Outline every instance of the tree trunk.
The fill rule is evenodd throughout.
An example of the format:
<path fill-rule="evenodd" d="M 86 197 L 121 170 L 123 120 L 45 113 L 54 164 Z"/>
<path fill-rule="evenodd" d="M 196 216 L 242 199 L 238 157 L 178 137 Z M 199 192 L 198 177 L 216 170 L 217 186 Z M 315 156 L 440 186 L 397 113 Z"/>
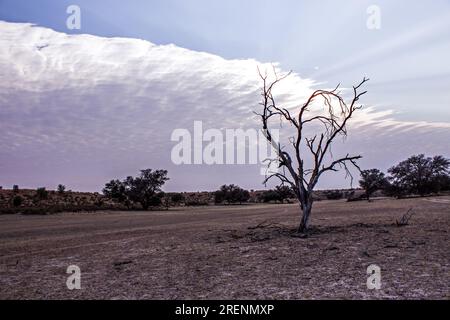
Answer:
<path fill-rule="evenodd" d="M 305 233 L 308 229 L 309 225 L 309 221 L 312 208 L 312 200 L 308 200 L 307 203 L 306 203 L 301 206 L 302 208 L 302 216 L 300 224 L 298 230 L 299 233 Z"/>

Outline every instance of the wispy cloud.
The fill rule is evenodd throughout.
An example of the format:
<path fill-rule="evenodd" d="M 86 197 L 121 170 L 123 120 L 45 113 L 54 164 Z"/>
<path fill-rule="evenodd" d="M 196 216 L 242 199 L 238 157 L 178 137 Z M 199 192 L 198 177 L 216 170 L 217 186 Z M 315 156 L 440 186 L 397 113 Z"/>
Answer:
<path fill-rule="evenodd" d="M 253 60 L 227 60 L 215 55 L 188 50 L 172 45 L 159 46 L 143 40 L 120 38 L 105 38 L 88 35 L 69 35 L 29 24 L 0 22 L 0 125 L 2 132 L 0 139 L 0 184 L 21 183 L 32 186 L 65 182 L 76 188 L 93 190 L 99 188 L 106 179 L 131 174 L 144 167 L 166 167 L 174 173 L 171 185 L 173 189 L 211 188 L 235 176 L 235 182 L 258 188 L 259 168 L 221 167 L 213 169 L 203 167 L 177 168 L 170 163 L 170 133 L 177 128 L 192 128 L 194 120 L 202 120 L 207 127 L 215 128 L 258 127 L 253 112 L 258 109 L 260 83 L 256 67 L 271 69 L 273 65 Z M 403 122 L 396 119 L 392 111 L 379 112 L 375 107 L 368 107 L 355 119 L 354 132 L 345 147 L 357 153 L 368 153 L 367 165 L 384 167 L 387 163 L 415 152 L 447 153 L 450 123 Z M 316 82 L 294 74 L 284 81 L 278 92 L 279 102 L 291 108 L 305 99 L 315 87 Z M 338 184 L 337 180 L 328 180 L 329 185 Z M 282 72 L 281 67 L 276 65 L 277 71 Z"/>

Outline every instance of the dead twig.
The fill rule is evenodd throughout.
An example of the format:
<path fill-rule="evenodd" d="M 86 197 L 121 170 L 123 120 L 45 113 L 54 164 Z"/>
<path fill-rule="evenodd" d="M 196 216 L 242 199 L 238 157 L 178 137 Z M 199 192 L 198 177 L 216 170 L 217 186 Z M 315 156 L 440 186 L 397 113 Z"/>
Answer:
<path fill-rule="evenodd" d="M 130 264 L 133 262 L 130 260 L 126 260 L 128 261 L 121 261 L 115 262 L 113 263 L 114 267 L 119 267 L 123 265 Z"/>
<path fill-rule="evenodd" d="M 408 213 L 404 214 L 400 220 L 401 221 L 397 220 L 396 219 L 396 223 L 397 227 L 401 227 L 409 225 L 409 222 L 413 215 L 414 215 L 413 208 L 411 208 L 406 212 Z"/>

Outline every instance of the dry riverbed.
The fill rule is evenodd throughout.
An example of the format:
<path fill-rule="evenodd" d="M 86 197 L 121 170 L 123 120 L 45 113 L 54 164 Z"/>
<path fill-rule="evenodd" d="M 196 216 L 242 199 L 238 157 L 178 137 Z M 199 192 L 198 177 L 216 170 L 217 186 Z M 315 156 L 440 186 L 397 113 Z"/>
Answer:
<path fill-rule="evenodd" d="M 47 216 L 0 215 L 0 299 L 317 299 L 322 298 L 353 299 L 405 298 L 450 299 L 450 197 L 436 198 L 395 200 L 386 199 L 370 202 L 323 201 L 315 204 L 312 221 L 313 228 L 308 238 L 292 237 L 298 218 L 298 205 L 253 205 L 178 209 L 167 212 L 110 212 L 63 214 Z M 381 290 L 368 290 L 366 268 L 374 263 L 381 268 Z M 66 285 L 68 265 L 78 265 L 81 270 L 81 290 L 68 290 Z M 411 207 L 415 213 L 408 226 L 398 227 L 394 224 Z"/>

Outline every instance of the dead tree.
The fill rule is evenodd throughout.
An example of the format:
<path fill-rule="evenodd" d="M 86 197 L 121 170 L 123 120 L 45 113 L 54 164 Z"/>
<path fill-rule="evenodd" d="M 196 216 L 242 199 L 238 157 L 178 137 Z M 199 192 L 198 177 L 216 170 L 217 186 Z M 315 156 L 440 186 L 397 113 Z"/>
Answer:
<path fill-rule="evenodd" d="M 353 88 L 352 96 L 349 102 L 345 101 L 339 90 L 339 84 L 334 90 L 315 90 L 307 100 L 294 111 L 276 105 L 273 90 L 278 83 L 290 75 L 289 73 L 279 78 L 274 67 L 275 80 L 269 81 L 267 73 L 263 75 L 259 70 L 259 74 L 263 82 L 263 86 L 261 90 L 263 112 L 257 114 L 261 119 L 264 133 L 266 138 L 276 151 L 277 159 L 269 159 L 269 166 L 274 161 L 278 162 L 279 168 L 277 172 L 267 174 L 264 183 L 273 178 L 278 178 L 284 184 L 290 185 L 293 189 L 300 204 L 301 218 L 298 232 L 303 233 L 307 231 L 313 203 L 313 191 L 323 173 L 330 171 L 338 171 L 338 168 L 343 168 L 346 172 L 346 176 L 352 176 L 347 165 L 353 165 L 360 171 L 356 161 L 362 157 L 358 155 L 352 156 L 348 155 L 334 160 L 330 147 L 337 137 L 347 137 L 347 124 L 354 114 L 354 112 L 362 107 L 356 103 L 367 91 L 360 92 L 360 88 L 369 80 L 365 78 Z M 272 119 L 279 121 L 286 121 L 292 126 L 295 133 L 290 138 L 290 152 L 286 151 L 284 146 L 274 140 L 269 125 Z M 314 128 L 315 124 L 319 126 L 319 132 L 315 129 L 313 134 L 308 134 L 306 128 Z M 307 167 L 305 161 L 307 157 L 311 157 L 312 165 Z M 317 105 L 320 99 L 323 103 L 321 107 Z"/>

